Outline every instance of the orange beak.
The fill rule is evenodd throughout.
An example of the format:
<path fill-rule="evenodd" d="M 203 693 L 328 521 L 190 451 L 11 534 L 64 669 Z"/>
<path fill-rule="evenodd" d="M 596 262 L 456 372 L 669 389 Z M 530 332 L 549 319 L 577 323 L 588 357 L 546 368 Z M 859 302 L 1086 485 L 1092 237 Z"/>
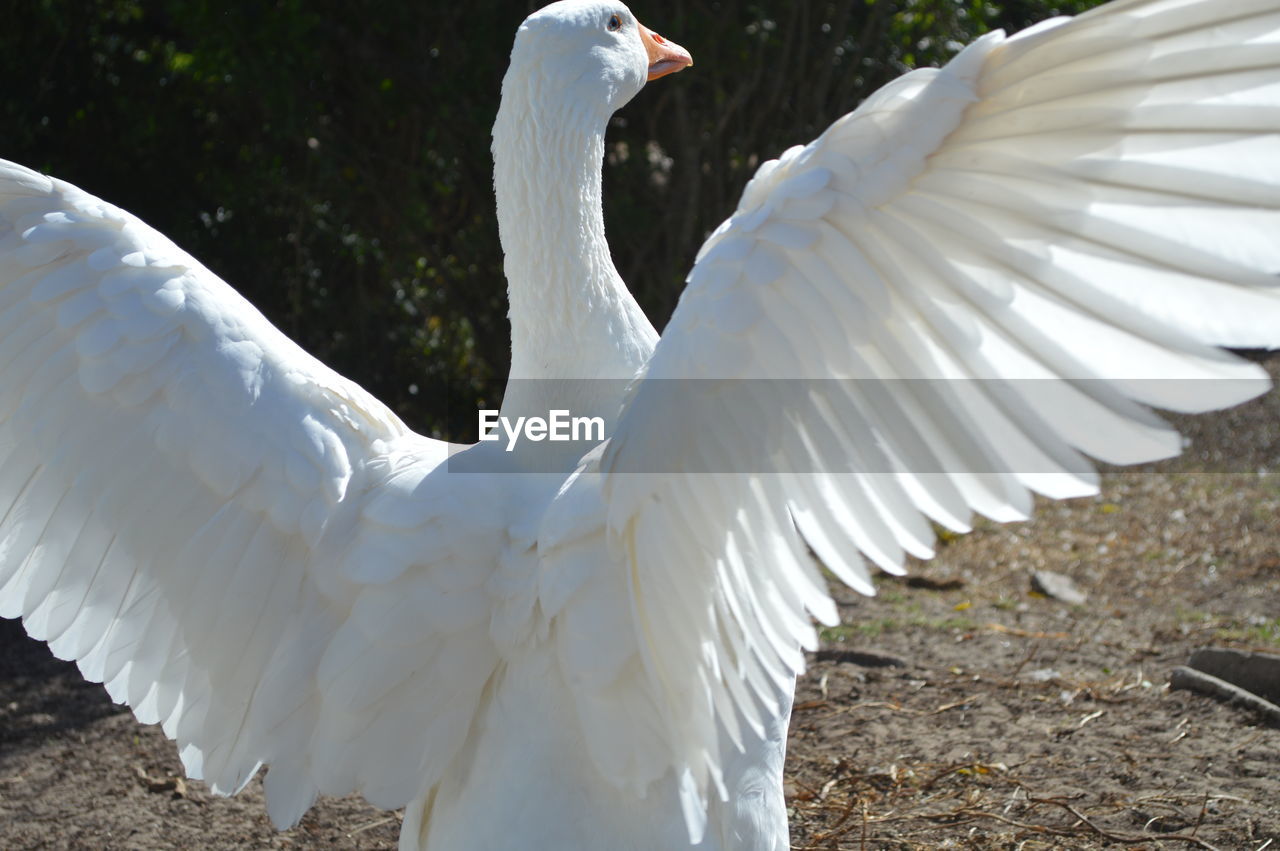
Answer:
<path fill-rule="evenodd" d="M 639 34 L 649 59 L 648 78 L 651 81 L 691 66 L 694 62 L 688 51 L 678 45 L 666 40 L 661 36 L 638 23 Z"/>

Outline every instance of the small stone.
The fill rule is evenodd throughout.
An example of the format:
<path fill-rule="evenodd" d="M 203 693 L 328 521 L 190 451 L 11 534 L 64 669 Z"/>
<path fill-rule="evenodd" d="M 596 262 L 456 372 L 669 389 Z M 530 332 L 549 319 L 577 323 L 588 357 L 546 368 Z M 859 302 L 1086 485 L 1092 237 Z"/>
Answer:
<path fill-rule="evenodd" d="M 1064 575 L 1048 571 L 1037 571 L 1032 575 L 1031 583 L 1034 590 L 1048 597 L 1064 602 L 1075 605 L 1083 604 L 1086 600 L 1086 594 L 1079 590 L 1071 579 Z"/>

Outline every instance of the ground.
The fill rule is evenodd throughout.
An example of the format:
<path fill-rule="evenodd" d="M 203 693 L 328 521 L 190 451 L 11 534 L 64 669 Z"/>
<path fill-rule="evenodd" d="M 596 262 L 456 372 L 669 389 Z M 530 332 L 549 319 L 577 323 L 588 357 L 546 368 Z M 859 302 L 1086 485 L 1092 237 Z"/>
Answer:
<path fill-rule="evenodd" d="M 1140 472 L 1111 472 L 1099 497 L 1040 505 L 1033 521 L 1009 525 L 982 524 L 971 535 L 945 540 L 934 562 L 911 565 L 911 580 L 884 578 L 875 599 L 839 592 L 844 625 L 829 631 L 798 691 L 787 768 L 793 846 L 800 849 L 999 849 L 1206 848 L 1280 851 L 1280 734 L 1244 711 L 1167 686 L 1169 673 L 1198 647 L 1212 645 L 1280 652 L 1280 394 L 1274 393 L 1241 409 L 1181 423 L 1193 439 L 1188 455 Z M 185 781 L 173 747 L 155 727 L 144 727 L 10 622 L 0 622 L 0 848 L 13 849 L 394 848 L 400 821 L 353 798 L 321 801 L 293 831 L 276 832 L 266 819 L 259 780 L 234 799 L 216 798 L 198 781 Z M 1089 596 L 1080 606 L 1034 594 L 1029 575 L 1040 569 L 1066 574 Z M 1267 365 L 1280 376 L 1280 359 Z"/>

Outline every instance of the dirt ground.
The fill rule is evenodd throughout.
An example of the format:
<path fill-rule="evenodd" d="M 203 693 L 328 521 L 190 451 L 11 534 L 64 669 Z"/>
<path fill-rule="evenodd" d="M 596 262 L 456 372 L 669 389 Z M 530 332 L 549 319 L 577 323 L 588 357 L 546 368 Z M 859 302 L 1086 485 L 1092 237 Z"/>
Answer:
<path fill-rule="evenodd" d="M 1185 423 L 1194 440 L 1188 455 L 1141 472 L 1111 473 L 1099 498 L 1042 504 L 1033 521 L 1011 525 L 982 524 L 972 535 L 946 541 L 933 563 L 913 565 L 911 580 L 883 578 L 876 599 L 840 592 L 845 625 L 828 631 L 798 694 L 786 770 L 795 849 L 997 849 L 1206 848 L 1280 851 L 1280 734 L 1246 712 L 1167 685 L 1170 671 L 1201 645 L 1280 651 L 1280 398 L 1275 392 L 1247 407 Z M 155 727 L 144 727 L 8 621 L 0 624 L 0 849 L 395 848 L 399 819 L 352 798 L 323 800 L 293 831 L 274 832 L 266 817 L 258 780 L 235 799 L 214 798 L 200 782 L 183 780 L 174 748 Z M 1069 575 L 1089 598 L 1073 606 L 1032 593 L 1029 576 L 1037 569 Z M 1206 465 L 1236 472 L 1205 474 Z M 1280 358 L 1267 366 L 1280 376 Z"/>

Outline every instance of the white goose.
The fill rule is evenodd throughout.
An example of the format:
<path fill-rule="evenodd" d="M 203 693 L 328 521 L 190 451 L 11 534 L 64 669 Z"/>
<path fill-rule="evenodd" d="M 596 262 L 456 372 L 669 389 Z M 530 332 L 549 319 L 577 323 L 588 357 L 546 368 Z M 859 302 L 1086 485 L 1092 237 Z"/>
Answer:
<path fill-rule="evenodd" d="M 513 380 L 502 409 L 508 418 L 560 409 L 608 420 L 604 446 L 540 443 L 543 453 L 505 452 L 502 441 L 457 448 L 413 433 L 373 397 L 302 352 L 223 282 L 140 220 L 61 181 L 0 163 L 0 615 L 23 618 L 28 631 L 177 741 L 187 773 L 233 794 L 264 764 L 269 814 L 279 826 L 295 823 L 318 795 L 358 791 L 379 807 L 406 807 L 402 849 L 787 849 L 780 766 L 793 677 L 834 607 L 802 540 L 847 584 L 872 593 L 860 553 L 886 571 L 931 552 L 930 520 L 963 531 L 973 510 L 1003 521 L 1026 516 L 1031 490 L 1059 498 L 1092 492 L 1096 479 L 1080 453 L 1121 464 L 1176 454 L 1180 439 L 1143 406 L 1196 412 L 1238 403 L 1266 389 L 1262 371 L 1213 347 L 1280 344 L 1280 0 L 1192 0 L 1120 0 L 1085 15 L 976 41 L 943 69 L 915 71 L 883 89 L 813 142 L 761 167 L 735 214 L 705 243 L 678 309 L 660 341 L 612 267 L 601 218 L 601 166 L 606 120 L 650 79 L 687 66 L 688 54 L 649 32 L 616 0 L 565 0 L 532 15 L 518 31 L 494 135 L 498 211 L 511 299 Z"/>

